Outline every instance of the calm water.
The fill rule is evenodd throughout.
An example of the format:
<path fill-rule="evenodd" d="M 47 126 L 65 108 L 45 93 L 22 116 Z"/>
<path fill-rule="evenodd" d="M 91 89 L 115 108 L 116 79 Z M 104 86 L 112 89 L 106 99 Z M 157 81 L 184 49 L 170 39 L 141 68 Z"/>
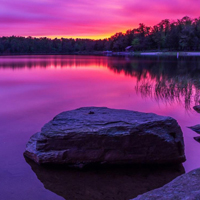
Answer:
<path fill-rule="evenodd" d="M 0 189 L 1 199 L 6 200 L 26 199 L 35 200 L 84 199 L 130 199 L 138 194 L 162 185 L 183 172 L 183 169 L 176 170 L 163 169 L 157 170 L 149 168 L 140 170 L 131 168 L 123 169 L 97 169 L 88 171 L 44 169 L 23 158 L 25 146 L 31 135 L 40 130 L 42 126 L 60 112 L 86 106 L 103 106 L 114 108 L 134 110 L 144 112 L 153 112 L 157 114 L 170 116 L 176 119 L 181 126 L 184 136 L 187 161 L 183 165 L 186 172 L 200 166 L 200 144 L 192 138 L 198 135 L 186 127 L 200 123 L 200 114 L 196 113 L 192 108 L 195 104 L 199 104 L 200 84 L 200 58 L 166 58 L 130 58 L 82 56 L 6 56 L 0 58 L 0 154 Z M 132 180 L 136 179 L 144 186 L 136 188 L 137 192 L 132 191 L 139 183 Z M 161 185 L 152 186 L 152 181 L 156 180 Z"/>

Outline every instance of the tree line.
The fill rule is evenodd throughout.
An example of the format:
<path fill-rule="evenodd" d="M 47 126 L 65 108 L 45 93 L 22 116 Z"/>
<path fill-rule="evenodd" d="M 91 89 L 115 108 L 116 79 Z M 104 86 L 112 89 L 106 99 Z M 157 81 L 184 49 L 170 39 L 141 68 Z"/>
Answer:
<path fill-rule="evenodd" d="M 10 37 L 0 37 L 0 54 L 65 54 L 86 53 L 104 51 L 125 51 L 125 47 L 131 46 L 131 50 L 136 51 L 155 51 L 159 50 L 164 51 L 200 51 L 200 17 L 198 18 L 192 19 L 186 16 L 176 21 L 171 21 L 168 19 L 163 20 L 158 24 L 151 27 L 144 24 L 140 23 L 138 28 L 128 30 L 124 33 L 120 32 L 115 34 L 109 38 L 96 40 L 88 39 L 74 39 L 70 38 L 52 39 L 45 37 L 37 38 L 29 36 L 29 37 L 12 36 Z"/>

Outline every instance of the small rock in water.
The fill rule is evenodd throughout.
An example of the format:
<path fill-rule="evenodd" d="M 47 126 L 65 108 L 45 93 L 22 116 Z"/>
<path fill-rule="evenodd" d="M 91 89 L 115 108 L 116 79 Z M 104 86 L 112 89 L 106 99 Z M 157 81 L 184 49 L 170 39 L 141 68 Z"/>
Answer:
<path fill-rule="evenodd" d="M 198 125 L 187 127 L 189 128 L 199 134 L 200 134 L 200 124 L 196 124 Z"/>
<path fill-rule="evenodd" d="M 66 164 L 72 166 L 84 166 L 88 164 L 157 164 L 180 163 L 185 161 L 183 135 L 181 129 L 176 120 L 170 117 L 161 116 L 151 113 L 144 113 L 126 110 L 111 109 L 103 107 L 85 107 L 78 109 L 64 112 L 59 114 L 43 127 L 40 132 L 33 135 L 28 142 L 24 155 L 30 158 L 40 164 Z"/>
<path fill-rule="evenodd" d="M 200 113 L 200 105 L 197 105 L 192 108 L 197 112 Z"/>
<path fill-rule="evenodd" d="M 196 137 L 194 137 L 195 140 L 200 143 L 200 136 Z"/>

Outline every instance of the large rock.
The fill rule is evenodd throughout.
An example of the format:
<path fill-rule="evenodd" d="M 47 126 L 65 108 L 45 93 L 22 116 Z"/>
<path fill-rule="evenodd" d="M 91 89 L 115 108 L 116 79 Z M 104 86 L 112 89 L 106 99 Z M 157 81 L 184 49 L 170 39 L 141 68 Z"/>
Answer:
<path fill-rule="evenodd" d="M 110 109 L 103 107 L 87 107 L 61 113 L 43 127 L 40 132 L 37 133 L 31 137 L 27 145 L 24 155 L 32 159 L 39 164 L 49 163 L 60 164 L 66 164 L 76 166 L 80 166 L 92 163 L 118 164 L 131 163 L 140 163 L 144 164 L 161 163 L 180 163 L 185 161 L 183 137 L 182 132 L 176 120 L 170 117 L 159 116 L 151 113 L 143 113 L 125 110 Z"/>
<path fill-rule="evenodd" d="M 169 183 L 160 188 L 153 190 L 144 194 L 140 195 L 132 200 L 175 200 L 173 199 L 180 200 L 199 200 L 200 198 L 200 168 L 197 169 L 192 171 L 186 174 L 180 176 L 175 179 Z"/>

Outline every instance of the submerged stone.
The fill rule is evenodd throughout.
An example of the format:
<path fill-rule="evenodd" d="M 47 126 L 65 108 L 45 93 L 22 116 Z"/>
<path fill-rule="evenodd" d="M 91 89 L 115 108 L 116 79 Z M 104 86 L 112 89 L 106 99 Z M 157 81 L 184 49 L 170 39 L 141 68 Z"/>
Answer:
<path fill-rule="evenodd" d="M 200 105 L 197 105 L 192 108 L 197 112 L 200 113 Z"/>
<path fill-rule="evenodd" d="M 79 109 L 63 112 L 55 117 L 49 123 L 45 124 L 41 131 L 33 135 L 28 142 L 24 155 L 40 164 L 64 164 L 81 167 L 85 165 L 94 163 L 101 164 L 124 164 L 128 163 L 145 164 L 154 164 L 177 163 L 185 162 L 183 135 L 181 129 L 176 120 L 170 117 L 161 116 L 151 113 L 144 113 L 132 111 L 115 109 L 111 109 L 103 107 L 84 107 Z"/>
<path fill-rule="evenodd" d="M 196 136 L 198 137 L 194 137 L 195 140 L 200 143 L 200 136 Z"/>
<path fill-rule="evenodd" d="M 199 134 L 200 134 L 200 124 L 198 124 L 193 126 L 187 127 L 189 128 Z"/>
<path fill-rule="evenodd" d="M 182 164 L 172 165 L 151 165 L 146 166 L 136 165 L 111 166 L 104 165 L 92 166 L 88 168 L 80 170 L 68 168 L 64 166 L 44 167 L 35 163 L 31 159 L 26 158 L 26 162 L 29 164 L 33 171 L 44 186 L 45 188 L 62 197 L 67 200 L 127 200 L 135 197 L 150 190 L 160 187 L 171 181 L 178 176 L 185 173 L 184 168 Z"/>

